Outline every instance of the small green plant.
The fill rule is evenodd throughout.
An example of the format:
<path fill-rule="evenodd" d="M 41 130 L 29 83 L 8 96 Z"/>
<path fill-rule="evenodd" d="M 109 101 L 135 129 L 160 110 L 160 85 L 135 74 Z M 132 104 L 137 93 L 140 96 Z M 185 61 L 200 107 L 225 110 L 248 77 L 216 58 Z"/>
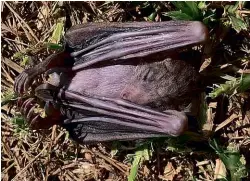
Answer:
<path fill-rule="evenodd" d="M 149 160 L 152 154 L 152 152 L 149 147 L 149 143 L 145 143 L 143 144 L 137 148 L 134 155 L 133 156 L 133 160 L 129 176 L 128 177 L 128 181 L 132 181 L 136 180 L 137 173 L 140 165 L 143 161 L 145 161 Z"/>
<path fill-rule="evenodd" d="M 10 93 L 10 91 L 6 91 L 5 93 L 4 91 L 4 94 L 2 98 L 1 105 L 2 106 L 3 106 L 9 103 L 9 102 L 16 101 L 18 97 L 15 93 L 11 91 Z"/>
<path fill-rule="evenodd" d="M 175 20 L 186 20 L 201 21 L 208 25 L 209 23 L 210 22 L 215 21 L 215 10 L 210 8 L 208 8 L 208 3 L 206 2 L 197 2 L 191 1 L 185 2 L 187 1 L 180 1 L 176 2 L 172 1 L 174 2 L 170 2 L 174 5 L 176 9 L 176 11 L 171 11 L 163 13 L 163 15 L 167 16 Z"/>
<path fill-rule="evenodd" d="M 224 149 L 220 146 L 218 144 L 216 141 L 217 140 L 214 140 L 210 141 L 210 147 L 214 149 L 216 153 L 222 161 L 229 172 L 230 174 L 230 176 L 228 180 L 235 181 L 240 181 L 240 180 L 248 175 L 248 172 L 245 165 L 246 163 L 244 156 L 240 154 L 239 150 L 233 145 L 229 145 L 227 149 Z"/>
<path fill-rule="evenodd" d="M 28 134 L 29 128 L 25 119 L 25 118 L 19 115 L 15 116 L 15 117 L 11 119 L 12 123 L 14 126 L 14 134 L 19 137 L 23 137 Z"/>
<path fill-rule="evenodd" d="M 227 27 L 231 27 L 238 32 L 245 30 L 249 27 L 249 22 L 246 21 L 241 15 L 239 11 L 240 8 L 244 8 L 246 4 L 246 2 L 238 2 L 233 5 L 220 5 L 216 8 L 211 7 L 211 2 L 207 2 L 199 1 L 198 2 L 188 1 L 189 2 L 182 1 L 174 2 L 170 2 L 175 6 L 176 10 L 177 11 L 172 11 L 163 13 L 163 15 L 167 16 L 173 19 L 174 20 L 184 20 L 201 21 L 208 26 L 210 26 L 211 22 L 215 22 L 216 21 L 221 23 Z M 218 8 L 219 9 L 223 9 L 225 13 L 223 13 L 220 18 L 217 13 Z"/>
<path fill-rule="evenodd" d="M 250 87 L 250 74 L 244 74 L 246 75 L 241 75 L 243 76 L 235 79 L 236 80 L 227 81 L 223 84 L 220 85 L 212 91 L 209 95 L 209 97 L 214 98 L 218 97 L 219 95 L 224 94 L 231 95 L 236 93 L 243 92 L 249 89 Z"/>
<path fill-rule="evenodd" d="M 239 33 L 239 32 L 243 30 L 247 30 L 248 26 L 249 26 L 245 20 L 241 16 L 238 10 L 239 10 L 240 7 L 244 7 L 246 3 L 247 2 L 236 2 L 235 5 L 227 5 L 224 7 L 224 11 L 223 16 L 221 19 L 221 20 L 226 26 L 230 26 Z"/>

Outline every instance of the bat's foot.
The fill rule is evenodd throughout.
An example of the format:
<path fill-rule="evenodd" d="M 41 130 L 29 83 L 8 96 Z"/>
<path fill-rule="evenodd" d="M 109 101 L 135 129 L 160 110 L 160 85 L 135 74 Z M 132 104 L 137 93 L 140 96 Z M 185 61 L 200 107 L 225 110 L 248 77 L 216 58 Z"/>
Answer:
<path fill-rule="evenodd" d="M 14 87 L 14 91 L 19 94 L 22 94 L 27 91 L 30 86 L 35 78 L 36 76 L 40 74 L 40 72 L 33 68 L 29 68 L 31 69 L 24 70 L 15 80 Z"/>
<path fill-rule="evenodd" d="M 50 114 L 43 118 L 39 112 L 35 112 L 35 109 L 38 107 L 34 98 L 30 98 L 26 100 L 20 99 L 18 101 L 18 107 L 20 107 L 20 111 L 23 116 L 25 117 L 28 124 L 30 128 L 35 130 L 40 129 L 47 129 L 56 124 L 59 124 L 60 120 L 60 114 L 59 110 L 57 110 L 49 103 L 47 104 L 46 102 L 45 111 L 46 113 L 48 109 Z"/>

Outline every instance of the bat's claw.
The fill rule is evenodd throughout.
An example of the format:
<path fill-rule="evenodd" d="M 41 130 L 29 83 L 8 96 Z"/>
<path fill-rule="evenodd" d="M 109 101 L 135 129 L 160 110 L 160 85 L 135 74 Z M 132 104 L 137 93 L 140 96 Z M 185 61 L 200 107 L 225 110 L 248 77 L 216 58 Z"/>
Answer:
<path fill-rule="evenodd" d="M 45 107 L 46 117 L 44 118 L 40 116 L 40 113 L 36 113 L 35 110 L 37 108 L 37 104 L 35 98 L 29 98 L 27 99 L 19 98 L 17 102 L 17 107 L 19 107 L 21 113 L 24 118 L 26 118 L 26 122 L 27 122 L 29 127 L 34 130 L 41 129 L 47 129 L 56 124 L 59 124 L 60 122 L 60 110 L 55 109 L 52 104 L 51 104 L 48 102 Z"/>
<path fill-rule="evenodd" d="M 31 120 L 32 118 L 33 116 L 34 118 L 34 112 L 35 106 L 34 106 L 28 111 L 27 116 L 27 120 Z"/>
<path fill-rule="evenodd" d="M 40 118 L 40 113 L 35 113 L 34 111 L 36 107 L 36 103 L 34 98 L 28 98 L 27 100 L 23 100 L 21 97 L 17 102 L 17 105 L 20 109 L 21 114 L 25 117 L 28 124 L 30 128 L 35 129 L 39 129 L 39 125 L 38 127 L 35 123 L 39 122 L 38 121 L 38 120 L 42 120 L 41 116 Z"/>
<path fill-rule="evenodd" d="M 34 129 L 39 129 L 42 127 L 39 125 L 43 124 L 43 117 L 42 119 L 40 115 L 35 115 L 35 117 L 33 113 L 32 116 L 33 119 L 30 118 L 32 117 L 29 118 L 30 120 L 29 126 Z"/>
<path fill-rule="evenodd" d="M 30 110 L 33 105 L 34 105 L 34 98 L 30 98 L 26 100 L 25 100 L 20 109 L 20 110 L 22 114 L 26 115 L 28 110 Z"/>
<path fill-rule="evenodd" d="M 38 74 L 39 73 L 33 70 L 35 69 L 28 69 L 24 71 L 15 79 L 14 87 L 14 91 L 19 94 L 22 94 L 27 91 L 30 86 L 32 83 L 34 79 Z"/>

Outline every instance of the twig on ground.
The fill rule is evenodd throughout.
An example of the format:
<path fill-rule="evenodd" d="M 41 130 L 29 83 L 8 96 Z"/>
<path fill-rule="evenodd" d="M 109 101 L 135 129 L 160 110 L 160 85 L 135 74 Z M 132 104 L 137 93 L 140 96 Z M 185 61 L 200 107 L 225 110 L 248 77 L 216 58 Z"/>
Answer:
<path fill-rule="evenodd" d="M 46 150 L 49 145 L 48 142 L 47 144 L 40 153 L 33 158 L 23 169 L 19 172 L 18 173 L 11 181 L 15 181 L 23 172 L 25 172 L 32 163 Z"/>
<path fill-rule="evenodd" d="M 221 129 L 230 123 L 239 116 L 235 114 L 232 114 L 230 117 L 221 123 L 216 127 L 215 132 L 219 131 Z"/>
<path fill-rule="evenodd" d="M 30 27 L 23 19 L 24 18 L 22 18 L 17 14 L 19 13 L 16 13 L 14 9 L 5 1 L 4 3 L 10 10 L 17 18 L 19 20 L 26 26 L 30 33 L 37 42 L 39 42 L 39 40 L 33 31 Z"/>
<path fill-rule="evenodd" d="M 14 62 L 9 59 L 5 58 L 6 57 L 2 57 L 2 60 L 5 64 L 13 69 L 19 73 L 23 72 L 24 68 L 23 68 Z"/>

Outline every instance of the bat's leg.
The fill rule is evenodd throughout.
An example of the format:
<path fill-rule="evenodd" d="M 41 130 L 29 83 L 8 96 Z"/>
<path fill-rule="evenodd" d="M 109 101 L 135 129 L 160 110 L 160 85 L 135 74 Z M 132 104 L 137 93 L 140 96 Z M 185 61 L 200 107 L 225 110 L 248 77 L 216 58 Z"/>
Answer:
<path fill-rule="evenodd" d="M 28 124 L 31 129 L 46 129 L 56 124 L 58 124 L 62 123 L 63 119 L 61 115 L 61 114 L 60 110 L 55 108 L 50 102 L 46 102 L 45 108 L 46 117 L 44 117 L 44 118 L 40 116 L 40 113 L 35 113 L 36 106 L 36 102 L 34 98 L 30 98 L 24 101 L 21 99 L 18 100 L 18 106 L 20 107 L 20 111 L 25 118 L 26 116 L 26 120 Z"/>
<path fill-rule="evenodd" d="M 42 62 L 36 66 L 32 68 L 25 70 L 15 79 L 14 88 L 15 92 L 20 93 L 20 94 L 28 90 L 29 87 L 32 83 L 35 78 L 39 75 L 43 73 L 52 68 L 57 67 L 61 67 L 65 66 L 68 62 L 70 58 L 70 56 L 68 53 L 64 52 L 59 52 L 61 53 L 54 54 L 48 57 Z M 73 64 L 73 63 L 74 62 L 70 63 Z"/>
<path fill-rule="evenodd" d="M 155 23 L 147 24 L 146 28 L 144 23 L 140 23 L 141 27 L 133 28 L 123 32 L 117 33 L 115 32 L 102 40 L 82 50 L 71 53 L 71 56 L 77 60 L 82 60 L 83 62 L 72 67 L 72 70 L 75 71 L 82 69 L 94 64 L 107 61 L 128 60 L 132 58 L 141 57 L 146 57 L 152 54 L 163 52 L 167 52 L 172 51 L 176 49 L 200 43 L 205 42 L 208 36 L 208 30 L 202 23 L 198 22 L 193 22 L 188 21 L 184 22 L 178 22 L 174 23 L 172 22 L 159 23 Z M 133 25 L 131 22 L 131 26 Z"/>

